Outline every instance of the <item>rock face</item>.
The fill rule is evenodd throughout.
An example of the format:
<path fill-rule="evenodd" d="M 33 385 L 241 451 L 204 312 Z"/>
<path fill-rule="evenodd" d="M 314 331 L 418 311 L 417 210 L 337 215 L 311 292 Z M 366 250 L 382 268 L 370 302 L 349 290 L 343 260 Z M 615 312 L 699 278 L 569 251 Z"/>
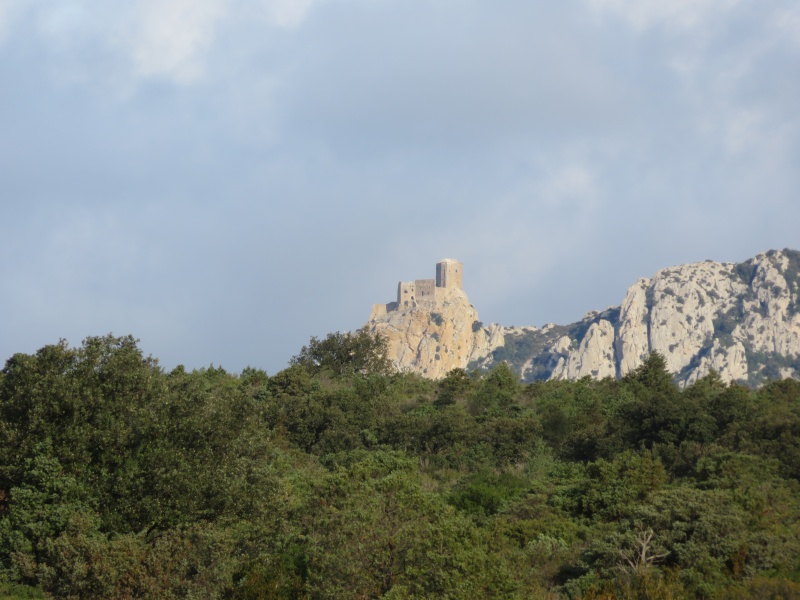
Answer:
<path fill-rule="evenodd" d="M 388 337 L 391 357 L 398 368 L 415 371 L 429 378 L 439 378 L 455 367 L 488 369 L 505 360 L 519 373 L 522 380 L 622 377 L 638 367 L 651 352 L 660 352 L 680 386 L 690 385 L 714 369 L 723 380 L 758 385 L 769 379 L 800 376 L 800 251 L 768 251 L 740 264 L 707 261 L 659 270 L 651 279 L 642 278 L 629 288 L 620 306 L 588 313 L 581 321 L 565 326 L 550 324 L 541 327 L 505 327 L 494 324 L 484 328 L 461 286 L 462 265 L 458 261 L 445 260 L 437 265 L 437 279 L 398 284 L 398 302 L 375 306 L 367 327 Z"/>
<path fill-rule="evenodd" d="M 613 349 L 614 327 L 608 320 L 602 319 L 591 324 L 575 352 L 565 352 L 566 356 L 559 358 L 558 364 L 551 374 L 551 378 L 560 379 L 577 379 L 587 376 L 597 378 L 612 377 L 616 376 L 616 366 Z M 563 336 L 559 341 L 561 348 L 569 348 L 567 336 Z"/>
<path fill-rule="evenodd" d="M 620 307 L 612 307 L 601 313 L 589 313 L 582 321 L 566 326 L 549 326 L 520 335 L 507 331 L 504 343 L 497 345 L 490 356 L 478 357 L 473 366 L 489 368 L 503 359 L 518 369 L 523 380 L 623 376 L 638 367 L 651 351 L 660 352 L 680 386 L 690 385 L 713 369 L 726 381 L 739 381 L 757 385 L 768 379 L 800 376 L 800 251 L 785 250 L 765 252 L 741 264 L 705 262 L 663 269 L 650 279 L 641 279 L 630 287 Z"/>
<path fill-rule="evenodd" d="M 495 325 L 485 327 L 478 321 L 478 314 L 462 288 L 462 267 L 460 262 L 448 258 L 437 264 L 437 280 L 422 280 L 398 283 L 398 300 L 392 303 L 375 305 L 367 325 L 368 330 L 374 334 L 379 333 L 387 338 L 390 358 L 398 369 L 416 372 L 428 378 L 441 378 L 454 368 L 465 368 L 469 362 L 490 355 L 505 340 L 505 328 Z"/>

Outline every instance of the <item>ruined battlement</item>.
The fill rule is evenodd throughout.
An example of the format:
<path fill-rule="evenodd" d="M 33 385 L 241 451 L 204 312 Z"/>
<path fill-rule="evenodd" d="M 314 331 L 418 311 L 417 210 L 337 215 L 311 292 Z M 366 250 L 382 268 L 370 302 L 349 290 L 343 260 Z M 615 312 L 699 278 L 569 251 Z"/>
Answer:
<path fill-rule="evenodd" d="M 386 304 L 376 304 L 373 308 L 373 316 L 380 316 L 393 311 L 419 307 L 433 307 L 438 299 L 437 291 L 442 291 L 448 288 L 462 289 L 463 279 L 463 265 L 460 261 L 453 259 L 444 259 L 436 264 L 436 279 L 418 279 L 412 282 L 399 282 L 397 290 L 397 301 Z"/>
<path fill-rule="evenodd" d="M 413 282 L 398 282 L 397 305 L 400 308 L 410 308 L 421 304 L 432 303 L 435 299 L 435 293 L 436 281 L 432 279 L 426 279 L 422 280 L 416 280 Z"/>
<path fill-rule="evenodd" d="M 385 336 L 387 343 L 387 355 L 399 372 L 410 370 L 430 379 L 440 379 L 455 368 L 465 369 L 471 357 L 477 350 L 481 357 L 488 355 L 504 341 L 501 333 L 492 338 L 487 328 L 474 326 L 479 321 L 477 312 L 470 302 L 462 287 L 463 277 L 463 264 L 455 259 L 444 259 L 436 264 L 435 278 L 399 282 L 397 286 L 397 300 L 386 304 L 375 304 L 366 327 L 370 333 Z"/>
<path fill-rule="evenodd" d="M 436 264 L 436 287 L 445 288 L 454 288 L 463 289 L 463 264 L 458 260 L 446 258 Z"/>
<path fill-rule="evenodd" d="M 372 318 L 379 317 L 394 311 L 420 307 L 433 307 L 445 289 L 463 289 L 463 263 L 457 260 L 445 258 L 436 264 L 436 279 L 420 279 L 410 282 L 399 282 L 397 289 L 397 301 L 384 304 L 373 304 Z"/>

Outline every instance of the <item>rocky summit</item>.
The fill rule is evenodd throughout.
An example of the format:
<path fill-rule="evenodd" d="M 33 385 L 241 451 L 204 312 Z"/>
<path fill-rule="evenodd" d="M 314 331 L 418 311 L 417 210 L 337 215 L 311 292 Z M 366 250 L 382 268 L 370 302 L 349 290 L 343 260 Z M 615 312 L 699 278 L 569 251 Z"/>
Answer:
<path fill-rule="evenodd" d="M 397 301 L 391 303 L 374 305 L 372 313 L 366 326 L 372 334 L 379 333 L 387 338 L 390 358 L 397 369 L 417 372 L 426 377 L 436 379 L 442 377 L 455 368 L 465 368 L 469 362 L 483 359 L 504 342 L 503 328 L 496 325 L 484 327 L 478 319 L 478 314 L 462 288 L 462 263 L 451 259 L 445 259 L 437 264 L 437 279 L 398 283 Z"/>
<path fill-rule="evenodd" d="M 679 385 L 687 386 L 714 369 L 725 382 L 735 381 L 755 386 L 771 379 L 800 376 L 800 252 L 788 250 L 765 252 L 740 264 L 709 261 L 662 269 L 651 278 L 642 278 L 630 287 L 620 306 L 588 313 L 582 320 L 568 325 L 549 324 L 542 327 L 505 327 L 495 324 L 484 327 L 461 286 L 463 266 L 449 258 L 437 265 L 437 279 L 398 284 L 398 301 L 374 307 L 367 328 L 388 338 L 391 358 L 399 369 L 414 371 L 431 378 L 440 378 L 453 368 L 488 369 L 505 360 L 525 380 L 621 377 L 638 367 L 651 352 L 660 352 Z"/>

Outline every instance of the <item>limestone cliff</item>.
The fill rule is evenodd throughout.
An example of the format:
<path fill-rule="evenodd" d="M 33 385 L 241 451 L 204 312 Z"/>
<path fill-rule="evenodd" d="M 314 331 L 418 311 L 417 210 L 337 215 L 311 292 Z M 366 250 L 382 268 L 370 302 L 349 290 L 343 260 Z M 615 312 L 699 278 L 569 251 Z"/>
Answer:
<path fill-rule="evenodd" d="M 440 378 L 453 368 L 488 369 L 502 361 L 508 362 L 524 380 L 622 377 L 639 366 L 651 351 L 660 352 L 679 385 L 686 386 L 715 369 L 725 381 L 741 381 L 755 386 L 769 379 L 800 376 L 800 251 L 768 251 L 740 264 L 708 261 L 663 269 L 650 278 L 640 279 L 629 288 L 620 306 L 588 313 L 581 321 L 568 325 L 549 324 L 542 327 L 483 326 L 461 286 L 462 264 L 449 258 L 437 264 L 437 279 L 399 283 L 397 301 L 375 306 L 367 326 L 371 332 L 384 334 L 389 341 L 390 356 L 397 368 L 414 371 L 431 378 Z"/>
<path fill-rule="evenodd" d="M 641 279 L 631 286 L 620 306 L 586 315 L 582 321 L 566 326 L 549 325 L 539 330 L 532 328 L 517 331 L 500 329 L 505 337 L 502 343 L 496 341 L 490 354 L 474 355 L 470 367 L 489 368 L 503 359 L 515 367 L 525 381 L 538 379 L 623 376 L 640 365 L 650 352 L 657 351 L 665 357 L 667 366 L 680 385 L 689 385 L 713 369 L 726 381 L 740 381 L 756 385 L 767 379 L 800 376 L 800 251 L 769 251 L 740 264 L 709 261 L 664 269 L 649 279 Z"/>
<path fill-rule="evenodd" d="M 411 370 L 429 378 L 441 378 L 453 369 L 466 367 L 469 361 L 488 355 L 504 340 L 504 331 L 500 326 L 483 327 L 479 321 L 477 312 L 462 289 L 455 287 L 436 288 L 434 299 L 402 307 L 376 305 L 367 324 L 368 330 L 374 334 L 379 333 L 388 338 L 389 356 L 398 370 Z"/>

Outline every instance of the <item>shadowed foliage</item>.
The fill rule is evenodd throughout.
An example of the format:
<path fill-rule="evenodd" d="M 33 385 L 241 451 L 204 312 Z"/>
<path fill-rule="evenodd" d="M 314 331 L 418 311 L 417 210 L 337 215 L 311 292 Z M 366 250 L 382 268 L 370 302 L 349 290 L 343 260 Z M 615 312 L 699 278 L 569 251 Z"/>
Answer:
<path fill-rule="evenodd" d="M 479 377 L 457 369 L 437 383 L 406 373 L 386 373 L 382 342 L 361 332 L 311 340 L 288 368 L 272 376 L 250 367 L 237 376 L 215 366 L 189 372 L 180 367 L 167 373 L 129 337 L 91 337 L 75 349 L 62 342 L 10 358 L 0 374 L 0 596 L 11 598 L 451 598 L 652 599 L 796 598 L 800 582 L 800 382 L 775 382 L 756 391 L 724 383 L 713 373 L 683 392 L 675 386 L 657 354 L 622 380 L 520 383 L 505 364 Z"/>

